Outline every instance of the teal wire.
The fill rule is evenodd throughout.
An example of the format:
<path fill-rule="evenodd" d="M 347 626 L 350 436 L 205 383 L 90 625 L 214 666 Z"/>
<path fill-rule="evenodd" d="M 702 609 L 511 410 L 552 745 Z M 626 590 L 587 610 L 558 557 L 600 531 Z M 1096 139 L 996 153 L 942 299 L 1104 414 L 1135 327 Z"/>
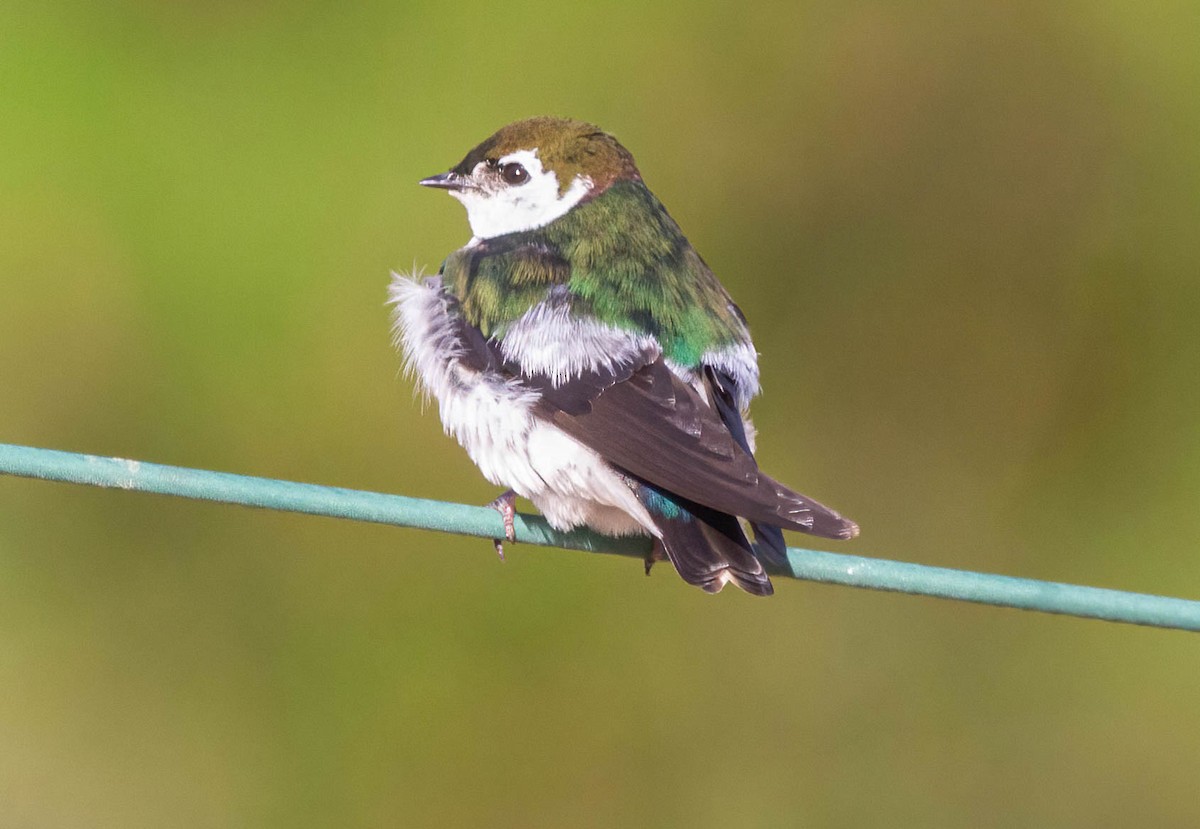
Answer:
<path fill-rule="evenodd" d="M 492 538 L 502 534 L 501 518 L 494 509 L 366 491 L 361 491 L 0 443 L 0 474 L 120 489 Z M 788 548 L 788 568 L 779 574 L 811 581 L 912 594 L 1164 628 L 1200 631 L 1200 601 L 981 573 L 844 554 Z M 517 514 L 515 523 L 518 542 L 643 558 L 650 548 L 646 538 L 613 539 L 586 531 L 558 532 L 540 517 Z"/>

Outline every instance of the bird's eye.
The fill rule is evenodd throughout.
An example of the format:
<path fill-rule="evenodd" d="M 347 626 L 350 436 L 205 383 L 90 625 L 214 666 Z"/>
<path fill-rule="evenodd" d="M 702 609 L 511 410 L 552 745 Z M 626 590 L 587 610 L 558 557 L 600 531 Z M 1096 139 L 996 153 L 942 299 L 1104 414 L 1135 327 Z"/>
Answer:
<path fill-rule="evenodd" d="M 512 162 L 500 165 L 500 173 L 505 182 L 511 185 L 520 185 L 526 182 L 529 178 L 529 174 L 525 168 L 518 163 Z"/>

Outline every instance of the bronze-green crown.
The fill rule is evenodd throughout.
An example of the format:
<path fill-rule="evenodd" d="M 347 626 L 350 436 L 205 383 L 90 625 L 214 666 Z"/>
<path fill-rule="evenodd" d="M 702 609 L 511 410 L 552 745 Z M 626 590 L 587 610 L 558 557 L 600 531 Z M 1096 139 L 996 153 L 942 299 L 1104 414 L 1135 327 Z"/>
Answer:
<path fill-rule="evenodd" d="M 502 128 L 477 146 L 454 168 L 454 172 L 465 176 L 470 174 L 478 163 L 490 159 L 495 160 L 515 151 L 536 149 L 543 166 L 556 172 L 562 193 L 566 191 L 577 175 L 589 176 L 594 184 L 593 194 L 599 194 L 615 181 L 626 179 L 641 179 L 632 155 L 615 138 L 595 125 L 578 120 L 541 116 L 515 122 Z"/>

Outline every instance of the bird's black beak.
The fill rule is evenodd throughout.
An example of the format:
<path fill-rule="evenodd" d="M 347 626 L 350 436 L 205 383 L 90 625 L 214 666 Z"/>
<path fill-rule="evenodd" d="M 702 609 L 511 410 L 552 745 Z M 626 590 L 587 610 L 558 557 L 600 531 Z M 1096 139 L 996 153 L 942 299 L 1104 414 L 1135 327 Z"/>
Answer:
<path fill-rule="evenodd" d="M 460 191 L 469 187 L 471 185 L 465 177 L 453 171 L 450 171 L 419 180 L 419 184 L 423 186 L 456 191 Z"/>

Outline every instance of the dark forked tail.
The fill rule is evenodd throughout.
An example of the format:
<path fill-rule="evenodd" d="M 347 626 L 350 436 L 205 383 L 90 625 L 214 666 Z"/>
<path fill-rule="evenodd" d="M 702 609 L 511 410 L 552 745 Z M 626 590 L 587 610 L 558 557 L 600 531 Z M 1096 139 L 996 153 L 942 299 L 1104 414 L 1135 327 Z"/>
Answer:
<path fill-rule="evenodd" d="M 757 557 L 738 520 L 733 516 L 684 500 L 643 483 L 638 490 L 639 499 L 650 513 L 660 534 L 659 540 L 667 556 L 681 577 L 687 582 L 711 593 L 717 593 L 730 581 L 752 595 L 767 596 L 773 594 L 773 587 L 763 566 Z"/>

